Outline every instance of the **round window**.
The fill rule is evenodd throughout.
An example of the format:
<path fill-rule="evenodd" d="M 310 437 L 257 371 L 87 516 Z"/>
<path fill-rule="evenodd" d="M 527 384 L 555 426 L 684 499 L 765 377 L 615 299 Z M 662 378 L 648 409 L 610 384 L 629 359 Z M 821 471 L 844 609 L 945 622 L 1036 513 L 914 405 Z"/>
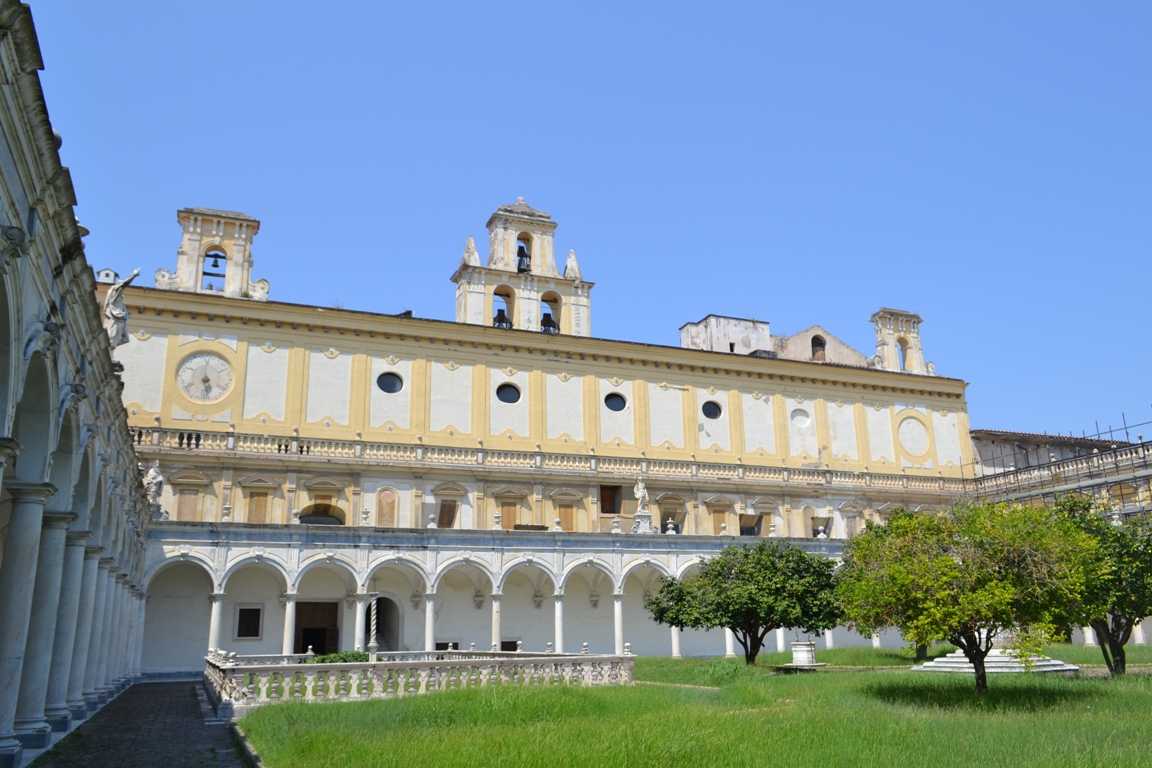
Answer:
<path fill-rule="evenodd" d="M 604 403 L 607 408 L 612 411 L 617 412 L 623 411 L 627 405 L 626 400 L 623 395 L 616 393 L 609 393 L 604 399 Z"/>
<path fill-rule="evenodd" d="M 506 383 L 497 387 L 496 394 L 497 398 L 502 402 L 511 404 L 519 401 L 521 394 L 519 389 L 514 384 Z"/>
<path fill-rule="evenodd" d="M 722 414 L 722 409 L 720 405 L 713 401 L 707 401 L 702 406 L 702 412 L 705 417 L 711 420 L 719 419 Z"/>
<path fill-rule="evenodd" d="M 403 380 L 396 373 L 387 372 L 380 375 L 377 379 L 377 385 L 383 392 L 391 394 L 398 393 L 403 387 Z"/>

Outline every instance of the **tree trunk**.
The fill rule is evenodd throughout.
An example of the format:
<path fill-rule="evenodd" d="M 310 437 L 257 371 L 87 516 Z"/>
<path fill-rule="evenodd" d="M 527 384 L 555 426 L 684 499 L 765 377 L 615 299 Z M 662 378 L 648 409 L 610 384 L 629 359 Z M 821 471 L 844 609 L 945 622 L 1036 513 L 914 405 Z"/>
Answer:
<path fill-rule="evenodd" d="M 1107 618 L 1091 620 L 1090 625 L 1093 630 L 1105 661 L 1111 675 L 1116 676 L 1124 675 L 1126 671 L 1126 643 L 1130 636 L 1133 623 L 1120 616 L 1112 616 L 1110 622 Z"/>
<path fill-rule="evenodd" d="M 977 696 L 984 696 L 987 692 L 987 678 L 985 664 L 985 656 L 981 654 L 976 654 L 974 658 L 969 659 L 973 664 L 975 672 L 975 679 Z"/>
<path fill-rule="evenodd" d="M 915 661 L 928 661 L 928 645 L 917 645 L 916 650 Z"/>
<path fill-rule="evenodd" d="M 744 656 L 746 665 L 755 665 L 756 659 L 762 648 L 762 644 L 753 633 L 745 635 L 745 641 L 742 643 L 745 651 Z"/>

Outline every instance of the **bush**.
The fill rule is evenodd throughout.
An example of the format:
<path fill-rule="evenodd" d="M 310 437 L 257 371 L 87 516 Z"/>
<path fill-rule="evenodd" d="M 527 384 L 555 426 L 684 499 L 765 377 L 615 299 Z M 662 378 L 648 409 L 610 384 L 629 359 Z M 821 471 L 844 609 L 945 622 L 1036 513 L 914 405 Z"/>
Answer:
<path fill-rule="evenodd" d="M 316 656 L 307 663 L 360 663 L 369 661 L 369 654 L 364 652 L 356 651 L 349 651 L 340 653 L 328 654 Z"/>

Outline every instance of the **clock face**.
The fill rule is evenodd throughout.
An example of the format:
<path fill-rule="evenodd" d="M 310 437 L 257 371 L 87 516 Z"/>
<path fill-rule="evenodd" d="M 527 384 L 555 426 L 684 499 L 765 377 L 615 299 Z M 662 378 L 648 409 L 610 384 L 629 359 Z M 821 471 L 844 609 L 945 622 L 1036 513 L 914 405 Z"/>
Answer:
<path fill-rule="evenodd" d="M 183 362 L 177 371 L 177 383 L 182 393 L 191 400 L 200 403 L 211 403 L 219 401 L 230 391 L 233 380 L 233 373 L 228 363 L 217 355 L 206 353 L 200 353 L 190 357 Z"/>

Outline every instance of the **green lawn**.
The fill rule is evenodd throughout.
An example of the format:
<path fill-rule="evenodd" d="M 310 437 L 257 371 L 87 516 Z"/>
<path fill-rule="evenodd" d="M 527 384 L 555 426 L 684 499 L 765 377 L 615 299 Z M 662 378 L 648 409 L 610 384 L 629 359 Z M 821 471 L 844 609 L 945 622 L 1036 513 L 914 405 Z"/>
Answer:
<path fill-rule="evenodd" d="M 1009 676 L 992 678 L 988 697 L 977 701 L 970 676 L 922 675 L 903 671 L 774 675 L 764 666 L 748 669 L 735 660 L 674 660 L 638 658 L 636 679 L 712 686 L 716 689 L 643 685 L 613 688 L 493 688 L 442 693 L 399 700 L 343 704 L 278 704 L 255 711 L 240 723 L 269 768 L 391 766 L 751 766 L 755 765 L 810 766 L 1105 766 L 1152 765 L 1152 678 L 1142 675 L 1116 680 Z"/>

